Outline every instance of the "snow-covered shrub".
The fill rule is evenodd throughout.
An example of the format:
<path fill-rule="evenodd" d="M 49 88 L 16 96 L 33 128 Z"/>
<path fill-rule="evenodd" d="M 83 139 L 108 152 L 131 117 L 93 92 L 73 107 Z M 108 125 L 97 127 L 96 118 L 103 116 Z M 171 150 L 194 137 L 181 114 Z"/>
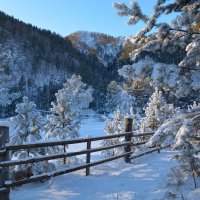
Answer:
<path fill-rule="evenodd" d="M 139 115 L 138 117 L 135 113 L 134 115 L 133 107 L 131 107 L 128 114 L 127 112 L 125 116 L 121 113 L 119 109 L 115 112 L 114 113 L 114 118 L 112 119 L 107 120 L 105 124 L 105 133 L 108 135 L 112 135 L 116 134 L 125 133 L 125 118 L 131 118 L 132 120 L 132 130 L 136 135 L 140 127 L 139 120 Z M 118 144 L 122 142 L 124 142 L 124 137 L 120 137 L 122 138 L 116 138 L 103 140 L 101 144 L 103 145 L 101 146 L 108 146 Z M 124 147 L 120 147 L 116 148 L 103 151 L 102 153 L 106 156 L 110 157 L 117 154 L 123 153 L 124 149 Z M 132 140 L 132 142 L 137 142 L 142 140 L 138 137 L 133 137 Z M 136 147 L 132 147 L 132 149 L 136 149 Z"/>
<path fill-rule="evenodd" d="M 124 117 L 122 115 L 118 109 L 114 114 L 114 118 L 110 120 L 107 120 L 105 124 L 105 131 L 107 135 L 111 135 L 118 134 L 126 132 L 125 131 Z M 102 154 L 106 156 L 106 157 L 110 157 L 114 155 L 119 154 L 123 152 L 123 147 L 120 147 L 111 149 L 103 151 L 102 150 Z M 121 143 L 123 140 L 120 138 L 113 138 L 111 139 L 107 139 L 102 141 L 101 145 L 103 146 L 107 146 L 114 145 Z"/>

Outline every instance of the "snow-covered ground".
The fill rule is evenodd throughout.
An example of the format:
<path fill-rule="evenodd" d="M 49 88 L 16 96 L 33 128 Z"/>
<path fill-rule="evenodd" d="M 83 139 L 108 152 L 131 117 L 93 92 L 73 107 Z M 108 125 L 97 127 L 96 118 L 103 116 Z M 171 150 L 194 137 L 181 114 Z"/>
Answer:
<path fill-rule="evenodd" d="M 85 170 L 83 170 L 53 178 L 48 181 L 28 184 L 22 186 L 16 189 L 11 190 L 10 199 L 13 200 L 58 200 L 114 200 L 161 200 L 166 192 L 166 185 L 167 175 L 170 171 L 170 168 L 177 165 L 176 161 L 171 160 L 175 152 L 165 149 L 159 154 L 156 152 L 133 160 L 131 164 L 127 164 L 123 162 L 123 159 L 107 163 L 97 166 L 91 168 L 91 175 L 85 177 Z M 105 134 L 103 130 L 104 128 L 104 123 L 93 118 L 84 120 L 80 130 L 80 137 L 93 137 Z M 186 193 L 182 192 L 188 200 L 195 200 L 199 199 L 200 190 L 198 189 L 189 193 L 189 192 L 193 187 L 192 183 L 186 186 Z M 87 148 L 84 142 L 83 144 L 73 145 L 69 146 L 69 151 L 74 151 Z M 92 154 L 92 160 L 102 159 L 101 152 Z M 100 141 L 92 143 L 92 147 L 96 147 L 100 145 Z M 85 155 L 80 157 L 84 160 Z"/>
<path fill-rule="evenodd" d="M 28 200 L 26 199 L 35 200 L 63 200 L 67 199 L 78 200 L 100 200 L 102 199 L 113 200 L 117 199 L 122 200 L 154 200 L 159 199 L 162 197 L 165 190 L 166 182 L 166 176 L 172 166 L 176 165 L 175 161 L 170 161 L 173 154 L 173 152 L 164 149 L 160 154 L 155 153 L 136 159 L 130 164 L 125 164 L 123 160 L 119 160 L 97 166 L 91 168 L 91 175 L 86 177 L 83 170 L 73 173 L 53 178 L 49 181 L 42 183 L 27 184 L 17 190 L 11 190 L 11 200 Z"/>

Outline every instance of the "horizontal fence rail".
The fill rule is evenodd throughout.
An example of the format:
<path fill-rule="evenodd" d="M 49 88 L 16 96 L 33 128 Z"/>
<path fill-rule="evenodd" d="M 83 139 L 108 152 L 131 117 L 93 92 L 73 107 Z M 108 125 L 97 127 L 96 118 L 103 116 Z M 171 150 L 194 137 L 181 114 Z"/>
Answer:
<path fill-rule="evenodd" d="M 4 172 L 7 174 L 1 181 L 0 177 L 0 196 L 5 193 L 6 194 L 4 200 L 8 200 L 7 192 L 9 195 L 9 188 L 19 186 L 23 184 L 29 183 L 33 182 L 46 180 L 50 178 L 83 169 L 87 170 L 86 171 L 86 175 L 90 175 L 90 167 L 118 159 L 122 157 L 127 164 L 133 159 L 155 151 L 157 151 L 161 148 L 155 148 L 145 153 L 130 157 L 133 153 L 132 146 L 139 146 L 145 144 L 148 140 L 137 142 L 132 141 L 133 138 L 138 138 L 146 136 L 150 136 L 154 134 L 154 132 L 138 133 L 132 132 L 132 119 L 126 117 L 125 122 L 125 132 L 120 134 L 109 135 L 94 137 L 73 139 L 69 140 L 55 141 L 32 143 L 17 145 L 10 145 L 5 142 L 0 146 L 0 158 L 2 157 L 4 159 L 0 159 L 0 172 Z M 51 172 L 38 175 L 31 176 L 26 179 L 24 178 L 20 180 L 9 180 L 8 176 L 8 169 L 13 166 L 26 164 L 30 164 L 38 162 L 64 158 L 63 159 L 64 164 L 66 164 L 66 158 L 79 155 L 86 155 L 86 163 L 78 166 L 65 169 L 56 170 Z M 25 150 L 29 153 L 31 149 L 36 148 L 44 148 L 53 147 L 55 146 L 64 146 L 63 153 L 45 155 L 34 157 L 28 157 L 24 159 L 13 160 L 9 160 L 9 152 L 14 152 L 20 150 Z M 118 148 L 123 146 L 124 150 L 124 153 L 107 158 L 96 161 L 91 162 L 91 154 L 97 152 L 112 149 Z M 124 137 L 124 142 L 119 143 L 114 145 L 91 148 L 92 142 L 102 140 L 107 140 L 115 138 L 121 138 Z M 66 152 L 66 146 L 73 144 L 79 144 L 82 143 L 86 143 L 86 149 L 78 151 L 72 152 Z M 4 131 L 6 129 L 1 129 Z"/>
<path fill-rule="evenodd" d="M 69 173 L 83 169 L 87 168 L 85 167 L 90 167 L 105 163 L 111 161 L 121 158 L 122 158 L 127 155 L 131 155 L 133 153 L 132 151 L 120 155 L 114 156 L 110 158 L 105 159 L 98 161 L 92 162 L 88 164 L 86 164 L 71 168 L 62 170 L 56 170 L 56 171 L 51 173 L 47 173 L 31 177 L 28 179 L 24 179 L 16 182 L 12 181 L 7 181 L 5 184 L 6 187 L 14 187 L 19 186 L 23 184 L 39 181 L 50 179 L 52 177 L 58 176 L 61 175 L 68 173 Z"/>
<path fill-rule="evenodd" d="M 109 139 L 126 136 L 128 134 L 132 135 L 133 133 L 131 132 L 127 132 L 129 133 L 124 133 L 120 134 L 110 135 L 95 137 L 83 138 L 67 140 L 57 141 L 46 142 L 32 143 L 24 144 L 16 146 L 17 145 L 6 145 L 6 150 L 14 150 L 27 149 L 43 147 L 56 146 L 63 145 L 76 144 L 81 143 L 85 143 L 89 141 L 96 141 L 100 140 Z"/>
<path fill-rule="evenodd" d="M 131 156 L 131 160 L 134 159 L 139 158 L 137 157 L 141 157 L 145 155 L 149 154 L 153 152 L 158 151 L 159 154 L 161 152 L 159 151 L 163 148 L 161 147 L 157 147 L 153 149 L 142 153 L 137 155 Z"/>
<path fill-rule="evenodd" d="M 153 132 L 143 133 L 135 135 L 133 135 L 133 132 L 128 132 L 124 133 L 111 135 L 108 135 L 95 137 L 85 138 L 73 139 L 69 140 L 55 141 L 47 142 L 31 143 L 19 145 L 7 145 L 5 146 L 6 150 L 10 150 L 8 151 L 14 150 L 29 149 L 34 148 L 45 147 L 54 146 L 65 145 L 81 143 L 85 143 L 89 141 L 95 141 L 109 139 L 118 138 L 129 135 L 132 137 L 137 137 L 153 135 L 155 133 Z"/>
<path fill-rule="evenodd" d="M 120 144 L 103 147 L 87 149 L 88 150 L 83 150 L 75 152 L 64 153 L 51 155 L 43 156 L 41 156 L 29 158 L 18 160 L 5 161 L 0 163 L 0 167 L 9 167 L 11 166 L 25 164 L 37 162 L 48 160 L 50 160 L 62 158 L 70 157 L 84 154 L 97 152 L 100 151 L 107 150 L 111 149 L 128 145 L 134 146 L 138 146 L 146 143 L 148 141 L 144 141 L 144 142 L 137 143 L 129 142 L 120 143 Z"/>

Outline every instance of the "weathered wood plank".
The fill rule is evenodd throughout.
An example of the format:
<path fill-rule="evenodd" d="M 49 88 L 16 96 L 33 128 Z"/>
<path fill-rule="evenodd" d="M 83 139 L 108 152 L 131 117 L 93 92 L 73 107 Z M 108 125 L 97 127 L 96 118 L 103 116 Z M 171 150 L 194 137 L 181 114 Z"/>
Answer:
<path fill-rule="evenodd" d="M 0 153 L 0 157 L 5 156 L 6 155 L 6 151 L 5 150 L 1 150 Z"/>
<path fill-rule="evenodd" d="M 132 134 L 132 132 L 128 132 L 126 133 L 111 135 L 102 136 L 87 138 L 83 138 L 67 140 L 57 141 L 46 142 L 32 143 L 20 145 L 6 145 L 6 149 L 9 150 L 15 150 L 26 149 L 42 147 L 54 146 L 65 145 L 73 144 L 82 143 L 89 141 L 96 141 L 100 140 L 109 139 L 120 137 L 126 136 L 127 135 Z"/>
<path fill-rule="evenodd" d="M 131 118 L 125 118 L 125 132 L 130 132 L 132 131 L 132 127 L 133 119 Z M 127 142 L 131 142 L 131 141 L 133 134 L 127 134 L 125 137 L 125 141 Z M 124 147 L 124 152 L 130 152 L 131 150 L 131 145 L 129 144 L 125 146 Z M 131 159 L 130 161 L 130 154 L 129 154 L 124 157 L 124 161 L 127 163 L 130 163 Z"/>
<path fill-rule="evenodd" d="M 7 188 L 12 187 L 14 187 L 22 185 L 28 183 L 39 181 L 50 179 L 52 177 L 58 176 L 61 175 L 72 172 L 79 170 L 84 169 L 87 167 L 91 167 L 94 166 L 108 162 L 124 157 L 124 156 L 132 154 L 134 152 L 130 151 L 132 152 L 129 152 L 109 158 L 94 162 L 87 164 L 82 165 L 75 167 L 62 170 L 58 170 L 54 172 L 42 174 L 41 175 L 33 176 L 28 179 L 24 179 L 19 181 L 7 181 L 5 184 L 5 185 Z"/>
<path fill-rule="evenodd" d="M 141 133 L 133 134 L 132 138 L 133 137 L 136 137 L 149 136 L 154 134 L 156 132 L 147 132 L 145 133 Z M 134 133 L 134 132 L 133 131 L 133 133 Z"/>
<path fill-rule="evenodd" d="M 94 148 L 89 150 L 83 150 L 75 152 L 64 153 L 52 155 L 42 156 L 30 158 L 31 157 L 24 159 L 19 160 L 15 160 L 0 162 L 0 167 L 9 167 L 11 166 L 25 164 L 37 162 L 48 160 L 59 159 L 59 158 L 63 158 L 80 155 L 89 153 L 93 153 L 96 152 L 110 149 L 125 146 L 125 145 L 138 146 L 146 143 L 148 141 L 144 141 L 144 142 L 135 143 L 131 142 L 125 142 L 120 144 L 114 145 L 109 146 L 105 147 Z"/>
<path fill-rule="evenodd" d="M 87 143 L 87 147 L 88 153 L 86 153 L 86 162 L 87 164 L 90 163 L 90 159 L 91 151 L 90 153 L 91 147 L 91 141 L 88 141 Z M 87 177 L 90 173 L 90 168 L 88 167 L 86 167 L 86 175 Z"/>
<path fill-rule="evenodd" d="M 163 148 L 159 147 L 156 147 L 158 148 L 155 148 L 151 150 L 137 155 L 133 156 L 132 155 L 130 159 L 132 160 L 145 155 L 148 154 L 152 153 L 153 152 L 158 151 Z"/>
<path fill-rule="evenodd" d="M 17 165 L 26 164 L 31 163 L 38 162 L 46 160 L 51 160 L 55 159 L 68 157 L 80 155 L 90 153 L 106 150 L 119 147 L 124 146 L 128 144 L 133 145 L 137 145 L 130 142 L 127 143 L 125 142 L 120 144 L 108 146 L 106 147 L 102 147 L 90 149 L 83 150 L 75 152 L 64 153 L 52 155 L 42 156 L 37 157 L 29 158 L 18 160 L 14 160 L 2 162 L 0 163 L 0 167 L 7 167 Z M 142 144 L 140 143 L 136 144 L 138 145 Z"/>

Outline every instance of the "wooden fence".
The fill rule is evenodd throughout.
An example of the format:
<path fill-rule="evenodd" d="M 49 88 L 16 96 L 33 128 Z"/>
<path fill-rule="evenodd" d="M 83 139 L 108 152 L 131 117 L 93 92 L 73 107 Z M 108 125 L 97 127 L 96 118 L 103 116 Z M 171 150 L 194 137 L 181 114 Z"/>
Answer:
<path fill-rule="evenodd" d="M 144 133 L 138 135 L 134 135 L 132 131 L 132 119 L 126 117 L 125 122 L 125 133 L 120 134 L 103 136 L 87 138 L 83 138 L 50 142 L 32 143 L 20 145 L 8 145 L 7 143 L 9 139 L 9 132 L 8 127 L 0 127 L 0 194 L 1 200 L 8 200 L 9 196 L 10 188 L 13 187 L 19 186 L 23 184 L 39 181 L 46 180 L 52 177 L 76 171 L 82 169 L 86 169 L 86 175 L 90 175 L 90 167 L 94 166 L 114 160 L 121 158 L 124 158 L 125 163 L 130 163 L 132 159 L 139 157 L 152 152 L 157 151 L 159 152 L 160 148 L 158 147 L 144 153 L 142 153 L 136 156 L 131 156 L 133 153 L 132 146 L 136 146 L 141 145 L 146 143 L 147 141 L 138 142 L 136 143 L 132 142 L 132 137 L 139 137 L 150 136 L 154 134 L 154 132 Z M 29 178 L 16 181 L 12 180 L 9 180 L 9 167 L 18 165 L 27 164 L 43 161 L 56 159 L 63 158 L 65 163 L 65 158 L 84 154 L 86 155 L 86 163 L 79 166 L 74 167 L 65 169 L 58 170 L 29 177 Z M 78 144 L 80 143 L 86 143 L 86 149 L 84 150 L 73 152 L 65 152 L 57 154 L 51 155 L 47 155 L 36 157 L 29 157 L 25 159 L 15 160 L 9 160 L 9 155 L 10 151 L 27 150 L 27 152 L 34 148 L 61 146 L 65 147 L 66 145 L 73 144 Z M 109 158 L 104 159 L 97 161 L 91 162 L 91 154 L 95 152 L 116 148 L 118 147 L 124 147 L 124 153 L 119 155 L 115 155 Z M 91 148 L 92 142 L 102 140 L 115 138 L 119 138 L 124 137 L 125 141 L 119 144 L 101 147 L 95 148 Z"/>

